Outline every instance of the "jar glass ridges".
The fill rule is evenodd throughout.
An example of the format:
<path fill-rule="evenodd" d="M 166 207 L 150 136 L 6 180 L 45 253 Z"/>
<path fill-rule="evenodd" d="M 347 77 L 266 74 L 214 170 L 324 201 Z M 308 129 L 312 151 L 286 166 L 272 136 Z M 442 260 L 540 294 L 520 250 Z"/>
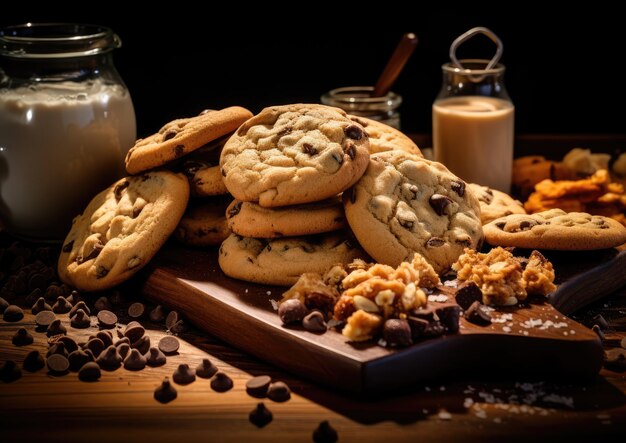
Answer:
<path fill-rule="evenodd" d="M 398 109 L 402 102 L 402 97 L 394 92 L 390 92 L 381 97 L 371 97 L 374 87 L 370 86 L 351 86 L 334 89 L 322 95 L 321 100 L 322 104 L 337 107 L 344 110 L 349 114 L 368 118 L 379 121 L 393 127 L 400 129 L 400 114 Z"/>

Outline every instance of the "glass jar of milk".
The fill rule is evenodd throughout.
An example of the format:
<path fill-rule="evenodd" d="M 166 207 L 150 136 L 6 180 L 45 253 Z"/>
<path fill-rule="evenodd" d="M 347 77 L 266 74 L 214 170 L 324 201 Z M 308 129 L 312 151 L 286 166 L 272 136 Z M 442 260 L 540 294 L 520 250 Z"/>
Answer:
<path fill-rule="evenodd" d="M 462 69 L 449 62 L 443 65 L 443 86 L 433 105 L 433 147 L 435 160 L 444 164 L 455 174 L 466 181 L 488 186 L 509 193 L 510 189 L 512 169 L 514 134 L 514 107 L 507 93 L 503 79 L 505 67 L 498 63 L 489 68 L 490 60 L 459 60 Z"/>
<path fill-rule="evenodd" d="M 109 28 L 91 25 L 61 24 L 27 24 L 0 29 L 0 220 L 9 232 L 28 239 L 61 241 L 69 231 L 73 217 L 81 213 L 92 197 L 124 174 L 124 156 L 136 139 L 135 113 L 129 93 L 113 64 L 111 51 L 121 45 L 120 39 Z"/>

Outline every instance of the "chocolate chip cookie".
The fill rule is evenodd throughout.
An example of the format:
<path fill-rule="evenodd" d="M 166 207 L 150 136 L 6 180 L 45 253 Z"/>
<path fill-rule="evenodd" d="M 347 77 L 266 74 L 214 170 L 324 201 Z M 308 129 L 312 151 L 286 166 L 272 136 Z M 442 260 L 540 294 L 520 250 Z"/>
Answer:
<path fill-rule="evenodd" d="M 410 138 L 400 131 L 392 127 L 378 121 L 366 118 L 349 115 L 352 120 L 360 124 L 365 130 L 369 137 L 370 145 L 370 153 L 373 154 L 379 152 L 394 150 L 400 150 L 414 154 L 420 157 L 424 157 L 421 151 L 418 147 Z"/>
<path fill-rule="evenodd" d="M 343 110 L 326 106 L 309 104 L 295 104 L 267 108 L 241 126 L 225 145 L 221 155 L 220 164 L 227 189 L 238 200 L 255 202 L 264 207 L 274 207 L 319 201 L 334 196 L 351 186 L 364 173 L 369 157 L 369 139 L 361 125 L 350 120 Z"/>
<path fill-rule="evenodd" d="M 219 250 L 219 264 L 223 272 L 230 277 L 257 283 L 276 285 L 293 285 L 303 273 L 310 272 L 324 273 L 332 266 L 339 263 L 351 263 L 354 259 L 367 257 L 361 248 L 347 240 L 344 235 L 337 233 L 331 233 L 312 236 L 282 238 L 270 240 L 243 237 L 233 234 L 224 241 Z"/>
<path fill-rule="evenodd" d="M 207 112 L 195 117 L 175 120 L 162 127 L 159 132 L 137 142 L 128 152 L 126 158 L 126 169 L 129 174 L 134 174 L 164 165 L 183 156 L 224 135 L 234 131 L 245 121 L 252 116 L 251 112 L 241 107 L 235 106 L 216 111 Z"/>
<path fill-rule="evenodd" d="M 405 152 L 397 150 L 373 154 L 365 175 L 350 190 L 344 193 L 344 205 L 348 223 L 362 246 L 376 261 L 396 267 L 401 261 L 410 261 L 415 252 L 422 254 L 438 273 L 446 271 L 463 252 L 464 248 L 478 248 L 482 241 L 482 229 L 479 204 L 472 192 L 466 192 L 466 184 L 440 163 L 429 161 Z"/>
<path fill-rule="evenodd" d="M 233 199 L 227 196 L 199 200 L 189 205 L 184 215 L 180 221 L 175 231 L 175 236 L 181 243 L 192 246 L 206 246 L 219 245 L 229 236 L 231 232 L 225 215 L 226 209 Z"/>
<path fill-rule="evenodd" d="M 103 290 L 114 286 L 126 280 L 146 265 L 175 229 L 186 208 L 189 197 L 189 186 L 187 180 L 183 175 L 167 171 L 152 171 L 142 175 L 128 177 L 120 180 L 94 197 L 83 213 L 74 219 L 72 227 L 63 244 L 58 263 L 58 273 L 63 282 L 75 286 L 78 290 L 92 291 Z"/>
<path fill-rule="evenodd" d="M 495 219 L 504 216 L 512 214 L 525 214 L 526 212 L 521 202 L 512 198 L 506 193 L 484 186 L 472 183 L 468 183 L 468 187 L 478 199 L 480 206 L 480 214 L 482 225 L 486 224 Z"/>
<path fill-rule="evenodd" d="M 234 200 L 228 208 L 226 212 L 228 223 L 233 232 L 245 237 L 275 238 L 280 237 L 308 235 L 339 230 L 346 226 L 345 216 L 340 196 L 334 198 L 312 203 L 274 208 L 264 208 L 255 203 Z"/>
<path fill-rule="evenodd" d="M 626 242 L 626 228 L 617 221 L 607 217 L 593 215 L 581 212 L 573 212 L 567 213 L 560 209 L 553 209 L 529 215 L 514 214 L 499 218 L 484 226 L 485 240 L 492 245 L 505 246 L 512 246 L 533 249 L 564 250 L 591 250 L 609 248 L 621 245 Z"/>
<path fill-rule="evenodd" d="M 223 146 L 232 134 L 228 134 L 202 147 L 185 157 L 185 161 L 182 164 L 182 170 L 189 179 L 191 194 L 198 197 L 216 196 L 228 194 L 228 191 L 225 186 L 219 165 L 219 160 Z"/>

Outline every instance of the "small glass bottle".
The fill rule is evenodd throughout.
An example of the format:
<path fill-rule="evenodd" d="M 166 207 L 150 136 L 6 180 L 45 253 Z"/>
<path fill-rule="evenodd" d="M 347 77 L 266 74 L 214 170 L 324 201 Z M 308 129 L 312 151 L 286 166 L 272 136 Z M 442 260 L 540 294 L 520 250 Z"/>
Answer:
<path fill-rule="evenodd" d="M 442 87 L 433 105 L 433 143 L 434 159 L 444 164 L 455 174 L 466 181 L 488 186 L 504 192 L 510 192 L 513 155 L 514 131 L 514 107 L 507 93 L 504 82 L 505 67 L 497 62 L 501 53 L 501 42 L 493 35 L 499 44 L 498 51 L 493 60 L 479 60 L 475 59 L 459 60 L 453 55 L 457 44 L 478 32 L 483 32 L 485 28 L 470 31 L 457 39 L 451 48 L 451 57 L 453 61 L 442 66 L 443 76 Z"/>
<path fill-rule="evenodd" d="M 65 24 L 29 24 L 0 29 L 0 217 L 8 230 L 18 236 L 31 239 L 61 241 L 70 229 L 72 218 L 81 212 L 92 197 L 124 174 L 124 156 L 136 139 L 135 115 L 130 95 L 113 64 L 112 51 L 122 44 L 110 28 L 91 25 Z"/>
<path fill-rule="evenodd" d="M 334 89 L 322 95 L 321 100 L 322 104 L 340 108 L 353 115 L 368 118 L 379 121 L 400 130 L 400 114 L 398 109 L 402 102 L 402 97 L 394 92 L 390 92 L 383 96 L 379 97 L 372 97 L 374 86 L 352 86 Z"/>

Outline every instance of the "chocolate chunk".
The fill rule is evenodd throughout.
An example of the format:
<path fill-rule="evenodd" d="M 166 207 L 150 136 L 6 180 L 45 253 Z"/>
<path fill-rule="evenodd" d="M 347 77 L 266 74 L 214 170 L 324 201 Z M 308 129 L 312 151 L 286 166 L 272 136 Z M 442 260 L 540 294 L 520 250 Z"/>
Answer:
<path fill-rule="evenodd" d="M 113 312 L 106 310 L 102 310 L 98 312 L 97 316 L 100 327 L 105 328 L 114 328 L 118 320 L 117 316 Z"/>
<path fill-rule="evenodd" d="M 181 385 L 186 385 L 191 383 L 195 381 L 196 377 L 194 369 L 190 368 L 188 364 L 180 364 L 177 369 L 174 373 L 172 377 L 174 382 Z"/>
<path fill-rule="evenodd" d="M 464 318 L 468 321 L 477 325 L 484 326 L 491 324 L 491 316 L 485 309 L 484 305 L 477 301 L 476 301 L 465 311 Z"/>
<path fill-rule="evenodd" d="M 449 197 L 439 194 L 433 194 L 429 200 L 429 204 L 438 215 L 442 216 L 446 214 L 446 208 L 453 202 Z"/>
<path fill-rule="evenodd" d="M 19 307 L 15 305 L 10 305 L 4 309 L 3 318 L 6 322 L 17 322 L 23 319 L 24 315 L 23 310 Z"/>
<path fill-rule="evenodd" d="M 413 342 L 417 341 L 424 338 L 431 338 L 443 335 L 445 328 L 439 321 L 425 319 L 413 316 L 409 316 L 407 320 L 408 320 L 411 330 L 411 335 Z"/>
<path fill-rule="evenodd" d="M 257 404 L 256 408 L 250 412 L 249 417 L 249 421 L 253 424 L 259 428 L 261 428 L 265 426 L 271 422 L 273 418 L 271 411 L 265 407 L 265 406 L 262 402 Z"/>
<path fill-rule="evenodd" d="M 602 330 L 605 330 L 609 328 L 609 325 L 605 318 L 600 314 L 598 314 L 593 317 L 593 322 L 599 326 Z"/>
<path fill-rule="evenodd" d="M 298 299 L 289 299 L 285 301 L 280 304 L 278 310 L 278 314 L 283 324 L 287 324 L 298 323 L 302 321 L 307 314 L 307 310 L 304 304 Z"/>
<path fill-rule="evenodd" d="M 601 340 L 605 340 L 605 335 L 601 328 L 596 324 L 594 324 L 592 328 L 592 331 L 596 333 Z"/>
<path fill-rule="evenodd" d="M 520 222 L 519 227 L 522 231 L 528 230 L 537 224 L 537 223 L 531 220 L 524 220 Z"/>
<path fill-rule="evenodd" d="M 46 360 L 47 365 L 48 369 L 52 374 L 59 375 L 65 374 L 69 368 L 69 361 L 64 355 L 60 354 L 51 354 Z"/>
<path fill-rule="evenodd" d="M 70 353 L 78 349 L 78 345 L 74 339 L 73 338 L 66 335 L 62 335 L 64 336 L 57 336 L 51 339 L 50 340 L 51 344 L 59 343 L 63 343 L 64 346 L 68 353 Z"/>
<path fill-rule="evenodd" d="M 50 284 L 46 290 L 44 296 L 45 300 L 55 300 L 59 298 L 57 297 L 63 296 L 65 295 L 65 291 L 59 285 L 55 284 Z"/>
<path fill-rule="evenodd" d="M 24 360 L 23 365 L 23 369 L 29 372 L 35 372 L 41 369 L 45 366 L 45 362 L 43 357 L 38 350 L 33 350 L 27 354 Z"/>
<path fill-rule="evenodd" d="M 131 345 L 131 340 L 127 337 L 122 337 L 114 343 L 115 346 L 119 348 L 121 345 L 126 344 Z"/>
<path fill-rule="evenodd" d="M 147 363 L 147 358 L 136 349 L 132 349 L 129 354 L 125 357 L 124 362 L 124 368 L 126 369 L 135 371 L 144 369 Z"/>
<path fill-rule="evenodd" d="M 320 311 L 314 310 L 303 318 L 302 325 L 304 329 L 310 332 L 319 333 L 326 332 L 327 326 L 323 315 Z"/>
<path fill-rule="evenodd" d="M 500 229 L 502 230 L 506 226 L 506 222 L 498 222 L 494 224 L 496 225 L 495 226 Z"/>
<path fill-rule="evenodd" d="M 606 351 L 604 366 L 608 369 L 618 372 L 622 372 L 626 371 L 626 351 L 622 349 L 616 348 Z"/>
<path fill-rule="evenodd" d="M 101 296 L 103 297 L 98 298 L 94 304 L 94 310 L 97 312 L 107 310 L 111 310 L 112 306 L 107 297 Z"/>
<path fill-rule="evenodd" d="M 267 375 L 262 375 L 254 377 L 246 382 L 246 391 L 250 396 L 258 398 L 265 398 L 267 395 L 268 389 L 271 383 L 271 377 Z"/>
<path fill-rule="evenodd" d="M 343 161 L 343 157 L 339 154 L 334 152 L 331 155 L 331 157 L 340 165 L 342 165 L 344 160 Z"/>
<path fill-rule="evenodd" d="M 165 324 L 167 329 L 171 329 L 179 320 L 179 315 L 177 311 L 172 311 L 167 315 Z"/>
<path fill-rule="evenodd" d="M 171 333 L 178 334 L 183 332 L 187 329 L 185 324 L 183 320 L 178 320 L 169 330 Z"/>
<path fill-rule="evenodd" d="M 9 305 L 9 304 L 4 298 L 0 297 L 0 314 L 3 314 L 6 309 Z"/>
<path fill-rule="evenodd" d="M 313 441 L 316 443 L 334 443 L 338 441 L 338 434 L 336 430 L 332 428 L 328 421 L 322 421 L 319 425 L 317 429 L 313 433 Z"/>
<path fill-rule="evenodd" d="M 13 360 L 6 360 L 0 368 L 0 379 L 4 382 L 9 383 L 17 380 L 22 377 L 22 372 L 20 368 L 16 364 Z"/>
<path fill-rule="evenodd" d="M 278 402 L 284 402 L 288 401 L 291 397 L 291 393 L 290 389 L 286 383 L 280 381 L 276 381 L 278 382 L 271 383 L 268 389 L 267 393 L 267 397 L 273 401 Z"/>
<path fill-rule="evenodd" d="M 462 181 L 452 181 L 451 184 L 451 189 L 455 192 L 460 196 L 462 197 L 464 195 L 465 191 L 465 183 Z"/>
<path fill-rule="evenodd" d="M 180 157 L 184 154 L 184 145 L 182 144 L 178 144 L 180 145 L 176 145 L 173 149 L 175 158 L 179 158 Z"/>
<path fill-rule="evenodd" d="M 102 243 L 95 243 L 93 246 L 91 251 L 84 257 L 83 256 L 82 262 L 86 262 L 93 259 L 97 258 L 101 251 L 103 250 L 104 246 Z"/>
<path fill-rule="evenodd" d="M 70 312 L 72 308 L 72 306 L 66 298 L 62 296 L 61 296 L 59 297 L 58 297 L 56 302 L 53 306 L 52 309 L 54 313 L 59 314 L 64 314 Z"/>
<path fill-rule="evenodd" d="M 153 367 L 163 366 L 166 362 L 166 358 L 164 354 L 156 347 L 151 347 L 147 355 L 147 365 Z"/>
<path fill-rule="evenodd" d="M 78 370 L 78 377 L 80 381 L 87 382 L 95 382 L 101 378 L 101 370 L 97 363 L 92 361 L 88 361 Z"/>
<path fill-rule="evenodd" d="M 71 252 L 74 244 L 74 240 L 72 240 L 66 244 L 62 247 L 62 251 L 63 253 L 67 253 Z"/>
<path fill-rule="evenodd" d="M 346 136 L 354 140 L 361 140 L 364 134 L 363 131 L 359 126 L 355 125 L 350 125 L 344 128 L 344 132 Z"/>
<path fill-rule="evenodd" d="M 138 349 L 142 354 L 146 354 L 149 350 L 151 346 L 151 342 L 149 336 L 145 335 L 141 337 L 136 341 L 131 344 L 131 348 Z"/>
<path fill-rule="evenodd" d="M 70 370 L 75 372 L 80 370 L 86 363 L 95 361 L 92 354 L 79 349 L 74 351 L 69 354 L 68 359 L 70 366 Z"/>
<path fill-rule="evenodd" d="M 162 322 L 165 318 L 165 313 L 163 308 L 161 305 L 157 305 L 154 309 L 150 311 L 149 315 L 149 319 L 154 322 Z"/>
<path fill-rule="evenodd" d="M 456 303 L 464 310 L 468 310 L 471 305 L 475 302 L 482 302 L 483 296 L 481 289 L 473 282 L 467 281 L 460 284 L 457 289 L 455 296 Z"/>
<path fill-rule="evenodd" d="M 155 389 L 154 394 L 154 399 L 164 404 L 172 401 L 177 398 L 177 393 L 176 389 L 172 386 L 167 377 L 165 377 L 161 385 Z"/>
<path fill-rule="evenodd" d="M 303 143 L 302 146 L 302 151 L 307 154 L 312 156 L 313 155 L 317 154 L 317 149 L 312 145 L 308 143 Z"/>
<path fill-rule="evenodd" d="M 52 307 L 47 303 L 43 297 L 39 297 L 31 309 L 32 314 L 36 315 L 37 314 L 43 311 L 52 311 Z"/>
<path fill-rule="evenodd" d="M 84 329 L 90 327 L 91 323 L 91 319 L 84 310 L 80 309 L 76 313 L 71 319 L 70 323 L 73 328 Z"/>
<path fill-rule="evenodd" d="M 207 379 L 213 377 L 218 371 L 217 367 L 207 358 L 204 358 L 200 364 L 196 368 L 196 376 Z"/>
<path fill-rule="evenodd" d="M 46 357 L 48 357 L 55 354 L 59 354 L 65 356 L 66 358 L 70 355 L 66 348 L 65 343 L 61 342 L 57 342 L 52 344 L 49 348 L 47 352 Z"/>
<path fill-rule="evenodd" d="M 115 346 L 111 345 L 104 350 L 103 350 L 97 358 L 96 362 L 101 368 L 109 370 L 115 370 L 120 366 L 122 362 L 122 358 L 118 350 Z"/>
<path fill-rule="evenodd" d="M 445 244 L 445 240 L 439 237 L 432 237 L 426 242 L 426 246 L 430 248 L 439 247 L 444 245 Z"/>
<path fill-rule="evenodd" d="M 96 337 L 100 339 L 103 343 L 105 348 L 109 347 L 109 346 L 113 345 L 113 337 L 110 331 L 99 331 L 96 335 Z"/>
<path fill-rule="evenodd" d="M 158 344 L 158 348 L 166 355 L 175 354 L 178 350 L 180 345 L 179 340 L 172 336 L 166 336 L 160 339 Z"/>
<path fill-rule="evenodd" d="M 98 338 L 96 337 L 89 339 L 86 345 L 86 349 L 90 350 L 94 356 L 99 356 L 101 353 L 105 348 L 104 343 Z"/>
<path fill-rule="evenodd" d="M 71 318 L 75 315 L 77 311 L 82 309 L 87 316 L 89 316 L 91 312 L 90 310 L 84 301 L 78 301 L 72 308 L 69 313 L 69 317 Z"/>
<path fill-rule="evenodd" d="M 122 195 L 122 191 L 127 188 L 130 184 L 129 180 L 124 180 L 116 185 L 114 189 L 114 193 L 115 199 L 119 201 L 121 199 Z"/>
<path fill-rule="evenodd" d="M 172 129 L 168 129 L 163 135 L 163 139 L 162 140 L 163 142 L 174 138 L 177 134 L 177 131 Z"/>
<path fill-rule="evenodd" d="M 67 333 L 67 329 L 62 323 L 60 319 L 54 319 L 50 324 L 47 329 L 46 334 L 49 338 L 50 337 L 57 335 L 66 335 Z"/>
<path fill-rule="evenodd" d="M 130 344 L 126 343 L 119 343 L 121 344 L 115 346 L 118 350 L 118 352 L 123 361 L 126 357 L 127 357 L 131 350 Z M 137 351 L 139 350 L 135 349 L 133 349 Z"/>
<path fill-rule="evenodd" d="M 145 311 L 145 306 L 143 303 L 137 302 L 132 304 L 131 304 L 129 308 L 128 309 L 128 315 L 132 318 L 138 318 L 142 317 Z"/>
<path fill-rule="evenodd" d="M 408 321 L 401 319 L 389 319 L 385 321 L 383 332 L 383 337 L 389 346 L 396 347 L 404 347 L 412 345 L 412 338 L 411 329 Z"/>
<path fill-rule="evenodd" d="M 123 335 L 129 339 L 129 343 L 135 342 L 145 335 L 145 331 L 144 327 L 137 321 L 133 321 L 128 324 L 124 330 Z"/>
<path fill-rule="evenodd" d="M 229 390 L 233 387 L 233 383 L 232 379 L 222 372 L 217 372 L 215 376 L 211 381 L 210 385 L 213 390 L 217 392 L 225 392 Z"/>
<path fill-rule="evenodd" d="M 345 151 L 352 160 L 354 160 L 356 156 L 356 149 L 354 145 L 350 144 L 346 151 Z"/>
<path fill-rule="evenodd" d="M 458 332 L 459 328 L 459 321 L 461 310 L 459 306 L 452 304 L 447 304 L 436 309 L 435 312 L 438 317 L 440 322 L 446 329 L 446 333 L 450 334 L 454 334 Z"/>
<path fill-rule="evenodd" d="M 21 328 L 13 335 L 12 340 L 13 345 L 18 346 L 26 346 L 32 344 L 34 340 L 32 335 L 24 328 Z"/>

